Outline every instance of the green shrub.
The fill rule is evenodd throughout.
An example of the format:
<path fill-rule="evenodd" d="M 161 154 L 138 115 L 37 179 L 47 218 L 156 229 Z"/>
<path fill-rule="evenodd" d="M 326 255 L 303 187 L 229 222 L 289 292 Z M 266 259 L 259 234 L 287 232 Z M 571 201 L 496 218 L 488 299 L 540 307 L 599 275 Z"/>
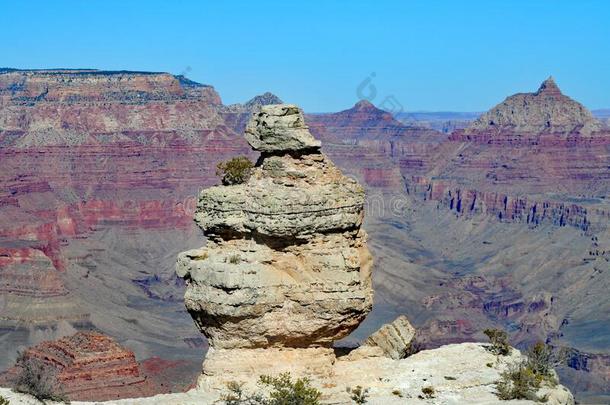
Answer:
<path fill-rule="evenodd" d="M 224 185 L 240 184 L 246 182 L 250 177 L 252 172 L 253 164 L 246 156 L 240 156 L 231 159 L 225 162 L 220 162 L 217 166 L 216 175 L 221 176 L 221 180 Z"/>
<path fill-rule="evenodd" d="M 508 355 L 511 351 L 511 347 L 508 342 L 508 336 L 507 332 L 499 329 L 494 329 L 490 328 L 484 330 L 484 334 L 488 337 L 491 343 L 490 351 L 497 355 Z"/>
<path fill-rule="evenodd" d="M 419 396 L 426 399 L 430 399 L 435 398 L 435 391 L 434 387 L 430 386 L 426 386 L 421 389 L 423 396 Z"/>
<path fill-rule="evenodd" d="M 1 396 L 0 397 L 0 405 L 10 405 L 10 402 L 5 398 Z"/>
<path fill-rule="evenodd" d="M 554 352 L 551 346 L 547 345 L 541 340 L 527 350 L 527 366 L 535 373 L 544 377 L 550 384 L 556 384 L 555 377 L 554 368 L 559 365 L 565 362 L 568 356 L 568 352 L 564 349 Z"/>
<path fill-rule="evenodd" d="M 277 377 L 265 376 L 267 375 L 260 376 L 259 384 L 266 387 L 267 396 L 260 393 L 253 394 L 249 394 L 244 391 L 241 384 L 234 382 L 227 383 L 227 388 L 229 392 L 221 397 L 225 404 L 230 405 L 319 405 L 319 399 L 321 396 L 321 392 L 310 386 L 310 381 L 306 378 L 300 378 L 293 382 L 289 373 L 283 373 Z"/>
<path fill-rule="evenodd" d="M 350 397 L 354 402 L 355 403 L 360 405 L 368 402 L 369 390 L 368 388 L 362 388 L 364 387 L 358 385 L 354 388 L 347 388 L 347 392 L 350 394 Z"/>
<path fill-rule="evenodd" d="M 543 377 L 535 373 L 532 369 L 527 366 L 526 361 L 509 367 L 509 369 L 501 374 L 501 379 L 496 383 L 497 397 L 502 400 L 525 399 L 538 402 L 546 402 L 546 397 L 539 397 L 536 393 L 540 387 Z"/>
<path fill-rule="evenodd" d="M 263 398 L 259 395 L 254 395 L 248 396 L 244 391 L 242 387 L 244 385 L 239 383 L 232 381 L 227 384 L 228 393 L 221 396 L 221 400 L 228 405 L 261 405 L 265 403 Z"/>
<path fill-rule="evenodd" d="M 68 399 L 61 391 L 59 383 L 54 369 L 39 359 L 31 357 L 27 358 L 23 355 L 18 356 L 17 363 L 21 370 L 17 378 L 15 386 L 16 391 L 29 394 L 44 403 L 47 400 L 70 403 Z"/>
<path fill-rule="evenodd" d="M 321 392 L 310 386 L 310 380 L 307 378 L 300 378 L 293 382 L 289 373 L 283 373 L 276 377 L 266 376 L 264 375 L 260 377 L 260 383 L 271 388 L 271 392 L 269 393 L 270 399 L 265 401 L 265 405 L 318 405 L 321 396 Z"/>
<path fill-rule="evenodd" d="M 229 257 L 229 263 L 233 264 L 237 264 L 241 262 L 241 257 L 239 255 L 235 254 L 234 254 Z"/>

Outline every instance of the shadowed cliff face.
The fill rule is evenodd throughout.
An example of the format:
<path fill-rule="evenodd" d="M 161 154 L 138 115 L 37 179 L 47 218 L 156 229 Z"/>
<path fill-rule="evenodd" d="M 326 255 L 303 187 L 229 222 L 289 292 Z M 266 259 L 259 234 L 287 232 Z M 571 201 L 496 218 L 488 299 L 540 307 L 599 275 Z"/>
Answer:
<path fill-rule="evenodd" d="M 173 274 L 176 253 L 202 244 L 192 219 L 199 190 L 217 183 L 215 163 L 243 153 L 256 158 L 241 135 L 253 107 L 278 101 L 270 94 L 241 105 L 223 106 L 215 89 L 166 74 L 82 71 L 0 72 L 0 354 L 0 368 L 10 365 L 18 348 L 74 332 L 73 328 L 97 328 L 126 344 L 140 360 L 154 356 L 200 360 L 207 345 L 183 306 L 184 284 Z M 582 391 L 601 392 L 608 383 L 595 378 L 604 367 L 609 306 L 607 298 L 609 237 L 607 225 L 609 133 L 595 130 L 582 137 L 577 129 L 561 134 L 544 131 L 523 136 L 517 131 L 455 131 L 451 136 L 419 126 L 402 124 L 387 113 L 362 102 L 351 109 L 333 114 L 306 115 L 305 122 L 331 159 L 345 173 L 357 178 L 367 189 L 365 228 L 375 260 L 374 285 L 376 296 L 373 312 L 350 339 L 362 338 L 399 313 L 406 313 L 432 344 L 484 338 L 479 332 L 487 326 L 507 327 L 515 344 L 545 338 L 580 349 L 577 364 L 590 353 L 590 367 L 571 368 L 565 373 Z M 544 103 L 563 99 L 554 93 Z"/>

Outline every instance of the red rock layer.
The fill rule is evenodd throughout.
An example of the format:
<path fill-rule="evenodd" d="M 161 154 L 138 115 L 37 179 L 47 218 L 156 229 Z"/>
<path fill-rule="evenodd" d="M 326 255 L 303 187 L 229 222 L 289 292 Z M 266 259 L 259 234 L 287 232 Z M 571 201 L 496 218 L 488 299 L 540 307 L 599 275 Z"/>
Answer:
<path fill-rule="evenodd" d="M 379 109 L 367 101 L 360 101 L 352 109 L 330 114 L 308 114 L 306 120 L 314 137 L 322 140 L 324 150 L 346 170 L 356 176 L 368 186 L 390 190 L 402 190 L 404 183 L 398 167 L 406 167 L 414 174 L 426 168 L 430 152 L 441 142 L 446 139 L 446 135 L 428 128 L 406 125 L 398 121 L 389 113 Z"/>
<path fill-rule="evenodd" d="M 64 319 L 75 327 L 90 326 L 87 306 L 78 300 L 79 292 L 70 290 L 66 283 L 69 276 L 61 273 L 88 261 L 82 258 L 95 256 L 97 262 L 107 266 L 112 252 L 105 253 L 94 243 L 88 245 L 87 240 L 107 230 L 125 229 L 145 236 L 150 231 L 156 239 L 156 231 L 183 233 L 191 227 L 197 195 L 200 189 L 218 181 L 215 171 L 217 162 L 251 151 L 245 141 L 226 124 L 220 113 L 224 107 L 214 88 L 164 73 L 77 71 L 5 71 L 0 71 L 0 246 L 4 249 L 0 269 L 0 292 L 7 305 L 0 319 L 0 327 L 7 327 L 20 343 L 39 340 L 33 326 L 42 323 L 53 328 Z M 65 249 L 79 239 L 78 251 L 67 254 Z M 15 351 L 9 340 L 0 344 L 3 351 Z M 152 267 L 148 276 L 155 277 L 166 269 Z M 0 367 L 7 366 L 8 356 L 0 358 Z M 143 298 L 149 294 L 142 286 Z M 183 305 L 175 303 L 177 312 Z M 137 339 L 138 331 L 129 336 Z M 126 291 L 133 287 L 127 283 Z"/>
<path fill-rule="evenodd" d="M 154 391 L 152 386 L 148 384 L 140 371 L 133 352 L 122 347 L 110 337 L 94 332 L 80 332 L 74 335 L 54 341 L 48 341 L 27 349 L 24 353 L 24 359 L 35 358 L 43 362 L 56 376 L 60 390 L 72 400 L 103 400 L 144 396 Z"/>
<path fill-rule="evenodd" d="M 0 247 L 0 294 L 7 294 L 37 298 L 65 296 L 69 293 L 64 286 L 62 281 L 52 262 L 42 251 L 28 247 L 18 248 L 6 248 Z"/>

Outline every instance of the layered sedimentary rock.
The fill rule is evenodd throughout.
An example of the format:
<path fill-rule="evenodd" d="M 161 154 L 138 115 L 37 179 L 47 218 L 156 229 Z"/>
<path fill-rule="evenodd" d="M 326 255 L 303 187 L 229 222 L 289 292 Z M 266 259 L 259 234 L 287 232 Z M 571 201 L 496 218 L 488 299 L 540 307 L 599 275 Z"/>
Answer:
<path fill-rule="evenodd" d="M 381 349 L 386 356 L 396 360 L 406 357 L 410 350 L 415 337 L 415 330 L 405 315 L 399 317 L 391 323 L 385 325 L 376 332 L 369 336 L 364 342 L 364 346 L 377 347 Z"/>
<path fill-rule="evenodd" d="M 114 339 L 96 332 L 81 332 L 55 341 L 46 341 L 25 350 L 20 361 L 16 366 L 1 378 L 9 383 L 14 383 L 24 364 L 31 361 L 36 361 L 42 364 L 46 374 L 52 376 L 57 385 L 54 391 L 63 393 L 72 400 L 103 400 L 141 396 L 154 394 L 155 390 L 145 379 L 135 359 L 134 353 L 119 345 Z"/>
<path fill-rule="evenodd" d="M 199 231 L 192 221 L 200 188 L 216 183 L 215 163 L 241 153 L 257 158 L 242 135 L 251 112 L 247 102 L 234 109 L 222 105 L 214 88 L 164 73 L 68 71 L 4 71 L 0 123 L 0 237 L 12 263 L 21 249 L 33 249 L 47 256 L 21 263 L 41 271 L 41 276 L 11 270 L 2 276 L 8 287 L 0 295 L 0 335 L 0 369 L 13 363 L 17 349 L 62 335 L 64 319 L 77 328 L 92 326 L 132 343 L 138 359 L 156 355 L 193 360 L 192 377 L 199 373 L 201 352 L 208 346 L 183 307 L 183 283 L 174 273 L 175 255 L 187 247 L 201 246 Z M 583 330 L 604 338 L 606 330 L 608 236 L 592 225 L 603 217 L 607 184 L 608 149 L 602 130 L 587 137 L 572 135 L 561 138 L 547 132 L 537 137 L 495 136 L 455 131 L 451 136 L 410 124 L 394 123 L 390 114 L 363 104 L 338 113 L 305 115 L 311 132 L 323 142 L 323 150 L 346 175 L 353 176 L 367 187 L 367 226 L 375 259 L 376 307 L 365 325 L 349 338 L 355 342 L 402 312 L 436 344 L 484 338 L 479 331 L 489 326 L 520 328 L 513 336 L 513 343 L 529 342 L 534 338 L 556 338 L 585 352 L 603 352 L 609 346 L 604 339 L 591 340 Z M 581 368 L 572 379 L 583 389 L 599 390 L 608 383 L 588 382 L 600 374 Z M 486 283 L 464 284 L 458 280 L 472 274 L 485 276 Z M 551 296 L 550 304 L 536 305 L 539 291 Z M 254 104 L 273 102 L 272 95 L 254 98 Z M 40 298 L 22 294 L 41 291 Z"/>
<path fill-rule="evenodd" d="M 607 336 L 607 317 L 600 315 L 599 305 L 609 306 L 603 292 L 608 286 L 608 250 L 599 246 L 607 244 L 609 173 L 610 134 L 604 127 L 587 135 L 579 132 L 583 119 L 577 117 L 571 133 L 563 133 L 560 125 L 534 133 L 522 134 L 507 126 L 500 131 L 455 131 L 446 138 L 428 144 L 416 136 L 402 136 L 403 147 L 375 148 L 371 142 L 367 148 L 358 146 L 379 113 L 370 110 L 369 119 L 361 109 L 360 114 L 351 115 L 364 125 L 362 131 L 348 120 L 335 119 L 337 114 L 310 115 L 312 131 L 323 140 L 323 149 L 345 172 L 355 176 L 367 186 L 367 230 L 372 236 L 370 246 L 376 259 L 376 307 L 367 321 L 351 340 L 362 339 L 377 326 L 372 319 L 389 320 L 410 308 L 407 313 L 427 347 L 456 342 L 482 339 L 481 331 L 487 327 L 520 328 L 512 334 L 512 343 L 527 345 L 538 339 L 553 339 L 557 344 L 583 348 L 590 341 L 577 331 L 585 325 L 597 335 Z M 571 384 L 587 381 L 592 392 L 607 391 L 604 380 L 581 369 L 578 373 L 562 372 Z M 568 97 L 550 96 L 532 97 L 527 100 L 541 105 L 529 107 L 550 113 L 571 108 L 562 104 Z M 396 139 L 389 131 L 377 131 L 377 145 Z M 608 345 L 606 339 L 586 348 L 594 352 L 604 351 Z M 468 284 L 470 275 L 484 276 L 485 282 Z M 327 125 L 341 141 L 327 137 Z M 399 150 L 414 151 L 411 155 L 402 157 Z"/>
<path fill-rule="evenodd" d="M 519 136 L 539 135 L 543 133 L 550 133 L 567 135 L 577 133 L 583 136 L 589 136 L 592 132 L 600 130 L 601 125 L 583 105 L 562 94 L 559 88 L 552 77 L 548 77 L 535 93 L 523 93 L 512 95 L 501 103 L 484 114 L 476 120 L 466 129 L 465 133 L 470 134 L 479 132 L 502 133 L 511 132 Z"/>
<path fill-rule="evenodd" d="M 224 123 L 220 98 L 214 89 L 168 73 L 110 72 L 91 70 L 50 70 L 36 71 L 2 70 L 0 76 L 0 241 L 6 263 L 0 263 L 0 280 L 4 309 L 1 313 L 0 368 L 8 366 L 14 359 L 18 348 L 61 336 L 59 324 L 66 322 L 77 329 L 95 327 L 123 339 L 139 341 L 136 350 L 142 358 L 154 355 L 200 356 L 190 347 L 197 338 L 197 345 L 203 345 L 180 301 L 182 285 L 173 272 L 173 258 L 179 250 L 172 250 L 168 241 L 175 240 L 182 250 L 197 229 L 191 222 L 199 187 L 214 184 L 216 163 L 228 156 L 250 152 L 246 142 Z"/>
<path fill-rule="evenodd" d="M 363 100 L 355 104 L 352 108 L 335 113 L 321 114 L 308 114 L 306 118 L 313 135 L 322 140 L 324 149 L 341 168 L 357 178 L 366 186 L 394 193 L 403 191 L 404 185 L 401 170 L 408 170 L 413 173 L 421 173 L 427 166 L 431 151 L 447 138 L 446 134 L 418 125 L 407 125 L 394 118 L 391 114 L 376 107 L 368 101 Z"/>
<path fill-rule="evenodd" d="M 176 272 L 188 282 L 185 300 L 187 308 L 213 348 L 301 347 L 314 346 L 329 346 L 332 342 L 345 336 L 360 323 L 372 306 L 371 257 L 366 246 L 366 235 L 360 228 L 363 218 L 364 190 L 354 181 L 344 176 L 319 150 L 319 143 L 309 133 L 300 110 L 293 105 L 272 105 L 263 107 L 253 115 L 245 133 L 249 143 L 262 154 L 248 181 L 239 185 L 213 187 L 202 191 L 195 218 L 209 239 L 206 247 L 180 254 Z"/>
<path fill-rule="evenodd" d="M 460 215 L 481 212 L 505 221 L 523 222 L 534 225 L 547 222 L 562 226 L 571 225 L 584 230 L 605 228 L 610 217 L 608 207 L 604 200 L 610 189 L 610 174 L 607 169 L 609 161 L 606 152 L 610 151 L 610 135 L 585 107 L 561 93 L 553 79 L 549 77 L 535 93 L 522 93 L 511 96 L 482 116 L 464 131 L 455 131 L 447 142 L 439 146 L 435 154 L 445 159 L 434 159 L 435 163 L 428 168 L 429 174 L 411 179 L 412 191 L 426 193 L 426 198 L 440 201 Z"/>

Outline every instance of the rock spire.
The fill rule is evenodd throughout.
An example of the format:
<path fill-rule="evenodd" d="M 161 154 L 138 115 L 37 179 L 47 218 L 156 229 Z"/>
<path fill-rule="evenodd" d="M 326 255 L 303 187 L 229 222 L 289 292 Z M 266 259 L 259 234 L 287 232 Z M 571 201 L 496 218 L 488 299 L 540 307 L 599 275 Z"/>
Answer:
<path fill-rule="evenodd" d="M 187 281 L 185 300 L 187 308 L 213 348 L 251 348 L 329 346 L 355 329 L 370 310 L 372 305 L 371 256 L 366 245 L 366 234 L 361 228 L 363 216 L 364 190 L 357 182 L 344 176 L 320 150 L 320 144 L 309 132 L 300 109 L 293 105 L 265 105 L 252 115 L 246 129 L 246 139 L 254 149 L 263 152 L 249 180 L 242 184 L 208 188 L 201 193 L 195 219 L 208 238 L 207 247 L 182 253 L 178 258 L 177 273 Z"/>

